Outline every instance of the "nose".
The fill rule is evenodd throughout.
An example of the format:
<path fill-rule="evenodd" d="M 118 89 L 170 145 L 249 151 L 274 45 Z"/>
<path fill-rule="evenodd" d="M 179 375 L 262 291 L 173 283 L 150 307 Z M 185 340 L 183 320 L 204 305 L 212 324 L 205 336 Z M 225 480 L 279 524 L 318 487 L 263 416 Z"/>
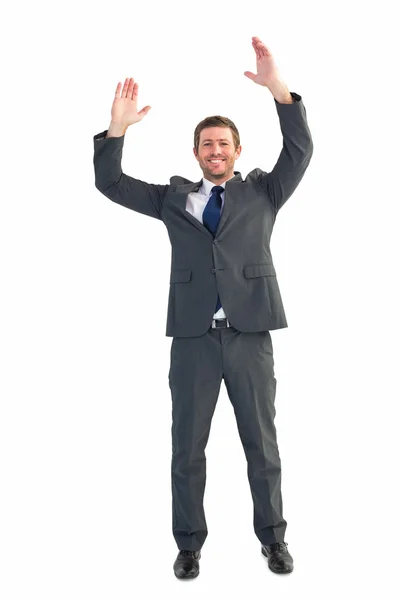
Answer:
<path fill-rule="evenodd" d="M 223 158 L 224 156 L 224 155 L 221 149 L 215 148 L 211 154 L 210 157 L 213 158 Z"/>
<path fill-rule="evenodd" d="M 215 144 L 209 145 L 207 149 L 211 154 L 216 156 L 224 154 L 223 153 L 224 147 L 219 145 L 220 144 L 216 143 Z"/>

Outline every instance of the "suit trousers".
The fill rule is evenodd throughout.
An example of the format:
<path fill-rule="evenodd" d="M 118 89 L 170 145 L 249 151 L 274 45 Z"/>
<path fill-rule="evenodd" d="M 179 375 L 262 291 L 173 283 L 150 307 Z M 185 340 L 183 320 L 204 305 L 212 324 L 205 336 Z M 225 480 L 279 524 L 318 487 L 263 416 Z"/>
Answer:
<path fill-rule="evenodd" d="M 203 503 L 206 479 L 206 461 L 205 450 L 209 436 L 211 423 L 223 378 L 229 398 L 233 406 L 239 434 L 247 461 L 247 473 L 253 501 L 254 511 L 253 524 L 255 533 L 261 544 L 267 545 L 284 540 L 287 523 L 282 516 L 281 465 L 274 422 L 276 385 L 272 343 L 270 331 L 252 332 L 242 332 L 232 327 L 209 329 L 204 335 L 196 337 L 174 337 L 171 346 L 171 360 L 169 378 L 172 400 L 172 450 L 171 473 L 172 501 L 172 531 L 179 550 L 200 550 L 208 534 Z"/>

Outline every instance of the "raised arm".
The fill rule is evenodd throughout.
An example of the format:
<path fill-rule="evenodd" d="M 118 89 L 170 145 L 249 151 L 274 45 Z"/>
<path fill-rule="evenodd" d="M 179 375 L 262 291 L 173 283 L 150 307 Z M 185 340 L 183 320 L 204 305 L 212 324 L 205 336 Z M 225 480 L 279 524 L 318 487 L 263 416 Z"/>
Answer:
<path fill-rule="evenodd" d="M 283 147 L 275 166 L 271 172 L 266 172 L 259 169 L 258 181 L 267 193 L 277 212 L 293 193 L 304 175 L 313 154 L 313 144 L 306 117 L 306 110 L 303 104 L 301 96 L 289 90 L 281 78 L 270 51 L 259 38 L 253 37 L 252 43 L 257 56 L 257 75 L 247 71 L 244 74 L 258 84 L 268 88 L 274 97 L 276 107 L 280 121 L 280 125 L 283 137 Z"/>
<path fill-rule="evenodd" d="M 162 185 L 150 184 L 122 173 L 121 163 L 123 147 L 126 131 L 129 126 L 140 121 L 149 111 L 151 107 L 147 106 L 138 112 L 137 107 L 138 84 L 132 79 L 126 79 L 121 95 L 121 83 L 118 83 L 112 108 L 112 117 L 109 129 L 95 135 L 93 139 L 94 143 L 94 155 L 95 187 L 104 195 L 111 200 L 130 209 L 154 218 L 161 219 L 162 204 L 168 189 L 169 185 Z"/>
<path fill-rule="evenodd" d="M 267 193 L 276 211 L 280 209 L 293 193 L 299 184 L 310 162 L 313 152 L 313 144 L 306 118 L 306 111 L 301 98 L 298 94 L 292 92 L 293 103 L 280 103 L 274 99 L 280 121 L 280 126 L 283 138 L 283 147 L 276 163 L 271 172 L 260 171 L 258 178 L 259 182 Z"/>

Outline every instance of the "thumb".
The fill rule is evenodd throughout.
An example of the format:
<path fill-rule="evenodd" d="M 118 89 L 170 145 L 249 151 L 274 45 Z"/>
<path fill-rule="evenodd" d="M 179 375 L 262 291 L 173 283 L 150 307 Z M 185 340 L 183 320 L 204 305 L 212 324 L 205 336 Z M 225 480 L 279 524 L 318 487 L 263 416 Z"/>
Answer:
<path fill-rule="evenodd" d="M 256 76 L 254 73 L 247 71 L 246 72 L 245 70 L 244 75 L 253 81 L 255 80 Z"/>
<path fill-rule="evenodd" d="M 145 107 L 140 111 L 139 112 L 139 116 L 140 114 L 143 118 L 143 116 L 147 115 L 147 114 L 151 108 L 152 107 L 148 105 Z"/>

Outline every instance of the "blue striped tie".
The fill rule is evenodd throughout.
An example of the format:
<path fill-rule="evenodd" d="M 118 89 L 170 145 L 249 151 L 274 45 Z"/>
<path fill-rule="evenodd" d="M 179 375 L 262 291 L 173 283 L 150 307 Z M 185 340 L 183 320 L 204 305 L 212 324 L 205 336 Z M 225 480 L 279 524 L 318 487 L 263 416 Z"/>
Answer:
<path fill-rule="evenodd" d="M 218 226 L 220 220 L 221 212 L 222 201 L 221 194 L 225 189 L 221 186 L 214 186 L 211 191 L 212 193 L 210 198 L 203 212 L 203 223 L 211 233 L 215 236 Z M 216 308 L 215 311 L 216 313 L 222 306 L 218 295 Z"/>

